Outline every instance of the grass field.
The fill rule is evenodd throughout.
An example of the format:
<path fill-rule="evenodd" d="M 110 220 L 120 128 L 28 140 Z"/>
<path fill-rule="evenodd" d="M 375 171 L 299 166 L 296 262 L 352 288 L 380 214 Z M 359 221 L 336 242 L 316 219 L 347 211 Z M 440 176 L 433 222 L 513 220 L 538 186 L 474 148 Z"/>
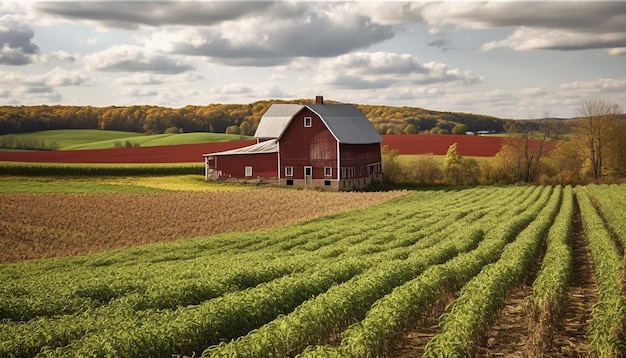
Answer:
<path fill-rule="evenodd" d="M 18 177 L 6 176 L 0 176 L 0 194 L 19 193 L 74 193 L 144 193 L 170 191 L 196 191 L 247 190 L 248 186 L 232 185 L 214 182 L 206 182 L 203 175 L 180 175 L 175 176 L 157 177 L 149 176 L 107 177 L 65 177 L 43 176 L 34 177 L 22 176 Z"/>
<path fill-rule="evenodd" d="M 50 130 L 38 132 L 6 135 L 0 135 L 0 144 L 2 141 L 3 137 L 11 136 L 17 140 L 28 138 L 57 144 L 59 150 L 69 150 L 102 149 L 113 148 L 120 145 L 124 145 L 128 142 L 137 146 L 156 146 L 220 142 L 244 139 L 248 139 L 251 137 L 218 133 L 209 133 L 205 132 L 174 134 L 144 135 L 132 132 L 115 131 L 105 130 Z"/>
<path fill-rule="evenodd" d="M 2 178 L 0 200 L 1 251 L 9 264 L 0 264 L 0 356 L 116 356 L 149 357 L 174 355 L 220 357 L 230 356 L 369 357 L 384 355 L 392 357 L 490 356 L 608 357 L 623 356 L 626 303 L 623 295 L 626 185 L 476 187 L 472 188 L 381 193 L 333 193 L 255 188 L 243 191 L 194 191 L 201 179 L 195 176 L 170 177 L 51 180 L 48 193 L 44 178 Z M 91 255 L 20 261 L 25 258 L 82 254 L 99 250 Z M 77 195 L 59 188 L 82 188 Z"/>

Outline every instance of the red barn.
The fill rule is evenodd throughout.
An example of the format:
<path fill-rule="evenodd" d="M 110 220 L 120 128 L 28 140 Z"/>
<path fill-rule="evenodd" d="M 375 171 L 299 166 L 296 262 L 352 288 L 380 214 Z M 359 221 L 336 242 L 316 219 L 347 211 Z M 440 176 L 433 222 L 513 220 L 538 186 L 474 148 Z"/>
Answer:
<path fill-rule="evenodd" d="M 305 187 L 320 187 L 328 190 L 341 191 L 361 188 L 371 183 L 382 179 L 382 168 L 380 143 L 384 141 L 363 113 L 351 104 L 324 104 L 322 96 L 317 96 L 315 104 L 273 104 L 262 117 L 256 132 L 257 144 L 224 152 L 205 154 L 206 172 L 206 180 L 230 178 L 242 179 L 271 180 L 282 186 Z"/>

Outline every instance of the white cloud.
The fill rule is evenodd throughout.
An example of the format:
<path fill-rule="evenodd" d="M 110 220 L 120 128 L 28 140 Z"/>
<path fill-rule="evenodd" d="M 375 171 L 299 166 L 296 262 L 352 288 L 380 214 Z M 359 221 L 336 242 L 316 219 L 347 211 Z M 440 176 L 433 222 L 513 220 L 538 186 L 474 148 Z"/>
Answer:
<path fill-rule="evenodd" d="M 574 112 L 566 109 L 588 96 L 612 96 L 625 108 L 626 97 L 620 57 L 626 55 L 626 2 L 616 1 L 501 1 L 397 2 L 375 1 L 336 2 L 297 1 L 292 2 L 186 1 L 89 1 L 29 2 L 0 2 L 0 103 L 35 104 L 63 101 L 70 104 L 109 105 L 155 104 L 173 107 L 216 102 L 243 103 L 272 98 L 311 98 L 316 94 L 346 102 L 416 106 L 447 111 L 464 111 L 518 118 L 550 107 L 563 116 Z"/>
<path fill-rule="evenodd" d="M 122 91 L 122 94 L 126 96 L 133 97 L 154 97 L 159 95 L 159 92 L 155 90 L 150 90 L 135 88 L 127 88 Z"/>
<path fill-rule="evenodd" d="M 204 26 L 238 18 L 253 12 L 261 11 L 265 8 L 272 6 L 272 2 L 258 1 L 245 2 L 235 1 L 116 1 L 89 1 L 85 2 L 73 1 L 48 1 L 35 3 L 36 10 L 44 14 L 64 19 L 91 21 L 98 23 L 103 26 L 130 29 L 134 29 L 141 25 L 148 26 L 177 25 Z"/>
<path fill-rule="evenodd" d="M 231 83 L 226 85 L 220 86 L 214 86 L 210 88 L 211 93 L 220 94 L 226 94 L 230 95 L 237 94 L 248 94 L 253 92 L 253 88 L 251 86 L 240 83 Z"/>
<path fill-rule="evenodd" d="M 577 81 L 560 85 L 559 89 L 570 90 L 582 90 L 596 92 L 596 91 L 621 92 L 626 92 L 626 78 L 612 79 L 604 78 L 587 81 Z"/>
<path fill-rule="evenodd" d="M 56 68 L 49 72 L 44 75 L 44 81 L 47 85 L 52 86 L 78 86 L 91 85 L 93 84 L 90 79 L 80 74 L 75 71 L 70 71 L 60 68 Z"/>
<path fill-rule="evenodd" d="M 157 76 L 153 74 L 147 73 L 136 73 L 131 75 L 115 79 L 114 83 L 118 85 L 158 85 L 163 84 L 163 80 Z"/>
<path fill-rule="evenodd" d="M 596 48 L 611 48 L 615 47 L 622 48 L 626 45 L 626 32 L 619 33 L 576 32 L 568 30 L 541 28 L 533 28 L 523 27 L 514 31 L 508 38 L 501 40 L 488 42 L 482 45 L 481 49 L 485 51 L 494 49 L 500 47 L 507 47 L 516 50 L 550 49 L 557 50 L 580 50 Z"/>
<path fill-rule="evenodd" d="M 89 68 L 102 71 L 121 72 L 147 72 L 165 74 L 177 74 L 193 70 L 193 66 L 189 65 L 186 61 L 177 59 L 172 56 L 156 54 L 136 46 L 124 45 L 117 45 L 106 50 L 91 54 L 84 57 L 85 62 Z"/>
<path fill-rule="evenodd" d="M 358 52 L 327 59 L 320 62 L 318 73 L 314 79 L 317 84 L 326 84 L 338 87 L 356 89 L 384 88 L 394 86 L 411 86 L 444 85 L 462 86 L 476 84 L 482 81 L 481 77 L 468 72 L 450 68 L 445 64 L 433 61 L 422 63 L 413 55 L 382 52 L 371 53 L 363 52 Z"/>
<path fill-rule="evenodd" d="M 26 23 L 21 21 L 19 16 L 8 14 L 4 14 L 0 13 L 0 64 L 9 65 L 25 65 L 34 61 L 34 57 L 39 53 L 39 47 L 32 42 L 34 35 L 33 29 Z"/>
<path fill-rule="evenodd" d="M 91 79 L 75 71 L 71 71 L 59 68 L 56 68 L 43 74 L 25 74 L 14 72 L 0 72 L 0 83 L 9 84 L 18 83 L 32 87 L 53 86 L 89 86 L 94 84 Z"/>
<path fill-rule="evenodd" d="M 618 48 L 626 47 L 626 2 L 614 1 L 573 2 L 567 1 L 527 2 L 507 1 L 501 2 L 493 1 L 491 2 L 444 2 L 430 4 L 423 9 L 424 20 L 436 30 L 446 27 L 477 29 L 504 28 L 515 30 L 507 38 L 488 42 L 482 45 L 482 50 L 489 50 L 500 47 L 506 47 L 518 50 L 530 50 L 539 49 L 564 50 L 606 49 L 609 54 L 623 54 Z"/>
<path fill-rule="evenodd" d="M 263 12 L 251 14 L 245 18 L 228 21 L 208 27 L 162 27 L 150 32 L 146 37 L 145 42 L 147 47 L 174 54 L 208 57 L 223 64 L 247 66 L 269 66 L 289 63 L 293 58 L 302 57 L 316 58 L 337 56 L 378 43 L 393 37 L 396 31 L 392 26 L 377 24 L 368 17 L 353 11 L 353 4 L 310 2 L 297 2 L 291 3 L 277 2 Z"/>

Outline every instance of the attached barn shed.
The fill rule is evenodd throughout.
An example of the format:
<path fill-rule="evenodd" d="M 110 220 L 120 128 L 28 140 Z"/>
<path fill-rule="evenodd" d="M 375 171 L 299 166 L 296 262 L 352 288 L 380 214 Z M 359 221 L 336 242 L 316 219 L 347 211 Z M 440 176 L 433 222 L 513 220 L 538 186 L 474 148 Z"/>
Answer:
<path fill-rule="evenodd" d="M 363 113 L 351 104 L 324 104 L 322 96 L 317 96 L 315 104 L 273 104 L 262 117 L 256 132 L 257 144 L 225 152 L 205 154 L 206 172 L 206 180 L 226 178 L 272 180 L 282 186 L 307 187 L 318 187 L 335 191 L 358 189 L 368 185 L 373 181 L 382 181 L 382 165 L 380 144 L 383 140 Z"/>

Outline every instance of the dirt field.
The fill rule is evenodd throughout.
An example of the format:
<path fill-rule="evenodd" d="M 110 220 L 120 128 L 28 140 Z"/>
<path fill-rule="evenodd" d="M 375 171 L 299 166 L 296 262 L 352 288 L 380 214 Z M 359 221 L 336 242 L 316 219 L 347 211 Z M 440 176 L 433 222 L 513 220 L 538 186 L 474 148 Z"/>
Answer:
<path fill-rule="evenodd" d="M 0 264 L 28 259 L 77 255 L 150 243 L 235 231 L 248 231 L 278 227 L 327 215 L 379 203 L 403 195 L 401 191 L 380 193 L 330 193 L 311 191 L 279 190 L 248 190 L 239 192 L 190 192 L 145 194 L 0 194 Z"/>

